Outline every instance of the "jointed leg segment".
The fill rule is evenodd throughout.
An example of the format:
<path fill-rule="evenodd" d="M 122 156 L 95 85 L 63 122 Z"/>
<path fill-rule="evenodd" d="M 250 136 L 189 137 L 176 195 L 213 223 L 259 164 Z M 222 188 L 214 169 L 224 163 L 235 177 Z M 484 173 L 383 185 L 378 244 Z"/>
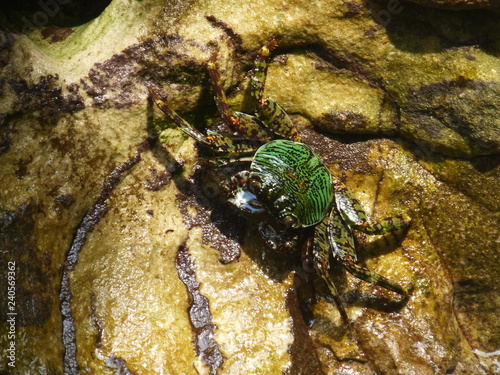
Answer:
<path fill-rule="evenodd" d="M 371 271 L 357 263 L 357 257 L 351 227 L 368 234 L 383 234 L 387 232 L 400 229 L 407 225 L 410 221 L 409 215 L 402 215 L 383 219 L 379 221 L 370 219 L 359 202 L 353 195 L 351 191 L 338 179 L 332 176 L 332 182 L 334 186 L 336 208 L 332 209 L 328 222 L 328 231 L 333 254 L 337 259 L 341 261 L 346 269 L 351 273 L 357 277 L 368 282 L 378 285 L 402 295 L 408 294 L 408 291 L 397 284 L 376 273 Z"/>
<path fill-rule="evenodd" d="M 251 83 L 251 93 L 257 107 L 256 111 L 259 119 L 263 122 L 265 126 L 269 131 L 277 136 L 294 141 L 300 142 L 300 138 L 295 127 L 287 114 L 282 107 L 269 98 L 264 99 L 263 96 L 269 62 L 268 61 L 270 52 L 277 47 L 277 40 L 272 40 L 268 46 L 261 47 L 260 55 L 256 60 L 253 77 Z"/>
<path fill-rule="evenodd" d="M 316 271 L 318 274 L 326 284 L 333 299 L 340 313 L 341 317 L 344 322 L 348 322 L 347 314 L 340 299 L 339 294 L 330 275 L 330 239 L 328 235 L 328 218 L 316 226 L 314 233 L 313 256 L 313 260 Z"/>
<path fill-rule="evenodd" d="M 409 216 L 405 214 L 378 220 L 379 221 L 370 219 L 359 202 L 348 188 L 338 179 L 332 176 L 332 183 L 334 187 L 335 195 L 335 202 L 343 219 L 350 224 L 354 228 L 368 234 L 383 234 L 387 232 L 398 230 L 408 225 L 411 220 Z"/>
<path fill-rule="evenodd" d="M 215 102 L 222 119 L 237 135 L 249 140 L 268 141 L 271 139 L 262 126 L 262 122 L 255 116 L 254 116 L 240 112 L 231 113 L 228 105 L 227 100 L 221 80 L 214 61 L 216 55 L 213 55 L 208 65 L 208 73 L 214 96 Z"/>
<path fill-rule="evenodd" d="M 272 40 L 268 46 L 263 46 L 260 51 L 260 53 L 255 62 L 254 73 L 252 77 L 251 84 L 251 88 L 252 96 L 257 105 L 259 106 L 262 100 L 265 84 L 269 62 L 268 63 L 270 52 L 278 46 L 277 40 Z"/>

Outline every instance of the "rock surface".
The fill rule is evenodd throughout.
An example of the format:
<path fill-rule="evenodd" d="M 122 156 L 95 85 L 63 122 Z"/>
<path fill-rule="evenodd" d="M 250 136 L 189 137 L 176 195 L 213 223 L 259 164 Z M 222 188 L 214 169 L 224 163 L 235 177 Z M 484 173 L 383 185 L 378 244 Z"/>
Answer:
<path fill-rule="evenodd" d="M 1 32 L 0 49 L 0 272 L 1 350 L 14 346 L 13 358 L 1 357 L 0 372 L 16 374 L 346 374 L 492 374 L 500 372 L 499 285 L 500 89 L 498 15 L 484 11 L 451 12 L 392 2 L 290 1 L 221 2 L 173 1 L 164 6 L 154 2 L 114 0 L 96 19 L 69 29 L 42 24 L 23 35 L 20 23 L 10 25 L 8 16 L 1 21 L 13 30 Z M 164 94 L 171 106 L 200 129 L 219 120 L 206 75 L 207 61 L 214 52 L 232 110 L 252 111 L 247 76 L 260 47 L 275 37 L 280 41 L 269 70 L 266 93 L 289 112 L 304 141 L 313 147 L 333 173 L 344 180 L 372 216 L 379 218 L 407 211 L 413 221 L 407 232 L 378 236 L 356 235 L 360 258 L 368 267 L 405 286 L 415 286 L 408 300 L 346 274 L 339 265 L 332 270 L 352 325 L 345 326 L 322 281 L 301 269 L 300 254 L 276 254 L 265 246 L 256 229 L 261 218 L 238 213 L 222 198 L 215 173 L 203 163 L 203 153 L 148 101 L 147 84 Z M 12 276 L 15 281 L 15 295 L 7 293 Z M 8 272 L 15 263 L 15 276 Z"/>

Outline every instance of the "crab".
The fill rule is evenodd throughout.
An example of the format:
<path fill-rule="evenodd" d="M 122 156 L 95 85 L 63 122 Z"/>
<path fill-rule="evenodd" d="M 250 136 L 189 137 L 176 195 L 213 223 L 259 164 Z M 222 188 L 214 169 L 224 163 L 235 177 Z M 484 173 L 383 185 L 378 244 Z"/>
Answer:
<path fill-rule="evenodd" d="M 270 247 L 277 250 L 286 250 L 300 245 L 311 261 L 317 273 L 326 284 L 343 320 L 349 321 L 330 273 L 330 262 L 332 258 L 340 262 L 344 268 L 359 279 L 372 283 L 406 297 L 410 291 L 358 263 L 352 229 L 358 230 L 367 234 L 377 235 L 402 229 L 410 223 L 410 218 L 407 214 L 376 220 L 370 218 L 354 195 L 339 178 L 334 175 L 308 145 L 303 143 L 292 121 L 283 108 L 271 99 L 263 97 L 264 88 L 271 51 L 278 46 L 274 40 L 260 49 L 251 78 L 250 91 L 256 107 L 255 115 L 230 111 L 220 77 L 215 64 L 216 54 L 212 54 L 208 64 L 208 73 L 218 111 L 223 121 L 234 133 L 225 133 L 208 130 L 203 134 L 182 118 L 150 87 L 149 90 L 154 103 L 184 132 L 199 143 L 208 146 L 220 163 L 249 162 L 251 168 L 237 173 L 222 183 L 222 189 L 230 202 L 243 211 L 251 213 L 268 212 L 281 224 L 283 230 L 277 231 L 270 225 L 263 223 L 259 224 L 259 232 Z"/>

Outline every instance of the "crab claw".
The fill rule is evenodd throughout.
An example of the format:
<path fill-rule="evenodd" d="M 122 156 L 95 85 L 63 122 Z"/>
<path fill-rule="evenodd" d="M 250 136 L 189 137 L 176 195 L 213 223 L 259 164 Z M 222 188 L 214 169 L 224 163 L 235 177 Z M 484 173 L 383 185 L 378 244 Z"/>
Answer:
<path fill-rule="evenodd" d="M 232 197 L 227 200 L 242 210 L 249 213 L 253 213 L 264 212 L 265 210 L 254 194 L 247 190 L 237 189 L 234 193 Z"/>

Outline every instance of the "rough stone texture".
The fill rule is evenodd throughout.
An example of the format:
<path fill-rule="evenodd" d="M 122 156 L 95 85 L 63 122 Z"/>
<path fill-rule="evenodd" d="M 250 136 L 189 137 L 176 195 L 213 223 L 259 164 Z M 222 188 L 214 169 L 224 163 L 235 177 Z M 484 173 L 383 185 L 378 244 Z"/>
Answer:
<path fill-rule="evenodd" d="M 160 2 L 114 0 L 98 17 L 86 24 L 63 29 L 46 24 L 23 35 L 19 23 L 0 35 L 0 272 L 1 350 L 9 348 L 7 274 L 9 261 L 16 263 L 15 328 L 15 369 L 4 355 L 0 361 L 0 372 L 16 374 L 87 374 L 263 374 L 490 374 L 500 372 L 499 277 L 500 95 L 498 16 L 484 11 L 454 12 L 425 8 L 411 3 L 339 1 L 172 1 L 163 6 Z M 261 218 L 237 213 L 221 196 L 217 181 L 224 170 L 214 173 L 200 160 L 203 153 L 148 102 L 146 85 L 157 88 L 180 114 L 199 128 L 219 120 L 206 77 L 206 63 L 214 51 L 232 110 L 252 111 L 247 74 L 260 47 L 274 37 L 280 44 L 269 70 L 266 94 L 281 104 L 291 116 L 305 142 L 311 145 L 335 174 L 341 177 L 375 218 L 407 211 L 414 221 L 407 232 L 382 236 L 357 235 L 362 262 L 404 286 L 415 286 L 408 301 L 345 274 L 338 265 L 332 270 L 352 325 L 346 328 L 322 281 L 302 271 L 300 254 L 277 254 L 268 249 L 255 231 Z"/>

